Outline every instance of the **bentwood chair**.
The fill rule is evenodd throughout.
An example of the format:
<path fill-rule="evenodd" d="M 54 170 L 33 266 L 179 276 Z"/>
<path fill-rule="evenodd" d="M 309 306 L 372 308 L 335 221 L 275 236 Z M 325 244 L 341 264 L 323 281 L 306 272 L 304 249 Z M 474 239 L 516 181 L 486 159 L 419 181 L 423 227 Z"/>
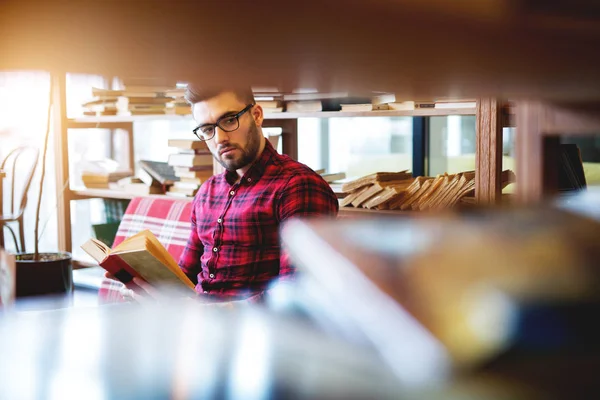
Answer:
<path fill-rule="evenodd" d="M 23 216 L 27 202 L 28 192 L 37 166 L 39 151 L 37 148 L 30 146 L 21 146 L 10 151 L 0 165 L 0 170 L 4 172 L 5 176 L 2 182 L 3 188 L 0 193 L 4 193 L 4 198 L 7 204 L 0 200 L 0 231 L 6 227 L 11 234 L 15 244 L 16 252 L 26 252 L 25 246 Z M 9 223 L 16 223 L 19 235 L 18 239 Z M 4 243 L 0 243 L 0 247 L 4 247 Z"/>

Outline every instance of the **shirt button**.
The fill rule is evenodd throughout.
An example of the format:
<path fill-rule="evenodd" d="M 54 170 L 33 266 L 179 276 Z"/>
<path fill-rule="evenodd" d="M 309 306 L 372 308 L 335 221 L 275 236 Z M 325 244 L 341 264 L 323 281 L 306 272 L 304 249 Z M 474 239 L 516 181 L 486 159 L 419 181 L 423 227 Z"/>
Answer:
<path fill-rule="evenodd" d="M 230 190 L 230 194 L 232 197 L 235 193 L 236 192 L 232 190 L 231 192 Z"/>
<path fill-rule="evenodd" d="M 218 248 L 216 247 L 214 247 L 213 250 L 213 252 L 218 252 Z"/>
<path fill-rule="evenodd" d="M 222 219 L 220 217 L 217 221 L 218 223 L 222 223 Z"/>
<path fill-rule="evenodd" d="M 214 274 L 210 274 L 209 276 L 210 278 L 214 278 L 216 276 Z"/>
<path fill-rule="evenodd" d="M 253 179 L 249 178 L 248 177 L 247 182 L 251 182 L 252 180 Z"/>

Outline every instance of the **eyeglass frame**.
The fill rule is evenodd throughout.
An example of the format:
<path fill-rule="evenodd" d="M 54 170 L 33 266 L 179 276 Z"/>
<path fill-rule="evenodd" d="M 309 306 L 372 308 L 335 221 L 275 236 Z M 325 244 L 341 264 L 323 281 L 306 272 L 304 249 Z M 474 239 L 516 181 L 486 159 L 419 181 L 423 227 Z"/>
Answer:
<path fill-rule="evenodd" d="M 198 126 L 192 130 L 194 134 L 198 139 L 202 141 L 206 141 L 210 140 L 215 137 L 217 127 L 225 132 L 233 132 L 239 129 L 240 125 L 239 118 L 242 116 L 254 106 L 257 104 L 253 103 L 248 105 L 243 109 L 237 113 L 233 115 L 225 115 L 221 117 L 213 124 L 204 124 Z M 237 121 L 237 128 L 229 130 L 225 129 L 220 126 L 220 122 L 226 119 L 235 118 Z M 200 134 L 196 133 L 203 127 L 212 127 L 213 131 L 212 135 L 208 138 L 202 138 Z"/>

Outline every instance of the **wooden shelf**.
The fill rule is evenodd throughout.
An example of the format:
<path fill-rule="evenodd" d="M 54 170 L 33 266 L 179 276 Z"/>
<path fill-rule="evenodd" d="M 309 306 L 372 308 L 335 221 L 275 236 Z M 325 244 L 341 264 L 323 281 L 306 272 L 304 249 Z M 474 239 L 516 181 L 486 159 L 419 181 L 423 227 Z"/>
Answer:
<path fill-rule="evenodd" d="M 100 198 L 121 199 L 131 199 L 135 197 L 153 197 L 175 199 L 177 198 L 163 194 L 142 195 L 111 189 L 94 189 L 80 188 L 82 189 L 71 190 L 73 200 L 82 199 Z M 390 210 L 381 210 L 360 208 L 348 207 L 340 207 L 340 216 L 348 216 L 371 215 L 403 215 L 414 214 L 410 211 Z M 182 198 L 192 201 L 192 197 L 187 198 Z"/>
<path fill-rule="evenodd" d="M 387 110 L 355 112 L 328 111 L 322 112 L 309 112 L 303 113 L 295 112 L 265 113 L 265 119 L 269 120 L 284 119 L 313 118 L 359 117 L 385 117 L 438 116 L 461 115 L 475 115 L 475 108 L 458 108 L 456 109 L 419 109 L 403 111 Z M 105 124 L 128 123 L 139 121 L 170 120 L 191 120 L 191 115 L 138 115 L 134 116 L 110 116 L 84 117 L 69 119 L 68 122 L 70 128 L 91 127 L 95 124 Z"/>
<path fill-rule="evenodd" d="M 348 117 L 400 117 L 405 116 L 409 117 L 416 116 L 438 116 L 461 115 L 476 115 L 476 108 L 457 108 L 455 109 L 419 109 L 402 111 L 398 110 L 360 111 L 362 112 L 336 111 L 310 112 L 301 113 L 293 112 L 269 113 L 265 114 L 265 119 L 287 119 L 310 118 L 325 118 Z"/>

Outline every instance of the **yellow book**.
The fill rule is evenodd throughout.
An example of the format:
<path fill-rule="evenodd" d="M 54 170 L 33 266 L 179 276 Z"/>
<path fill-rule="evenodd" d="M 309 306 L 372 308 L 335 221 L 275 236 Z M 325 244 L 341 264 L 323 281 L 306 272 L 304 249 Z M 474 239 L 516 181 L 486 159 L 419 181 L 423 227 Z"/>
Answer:
<path fill-rule="evenodd" d="M 99 263 L 98 264 L 123 283 L 128 283 L 135 277 L 140 277 L 152 285 L 159 287 L 165 287 L 185 293 L 190 291 L 195 291 L 195 287 L 191 280 L 185 275 L 171 255 L 149 230 L 144 230 L 135 235 L 128 238 L 112 249 L 98 240 L 91 238 L 80 247 Z"/>

